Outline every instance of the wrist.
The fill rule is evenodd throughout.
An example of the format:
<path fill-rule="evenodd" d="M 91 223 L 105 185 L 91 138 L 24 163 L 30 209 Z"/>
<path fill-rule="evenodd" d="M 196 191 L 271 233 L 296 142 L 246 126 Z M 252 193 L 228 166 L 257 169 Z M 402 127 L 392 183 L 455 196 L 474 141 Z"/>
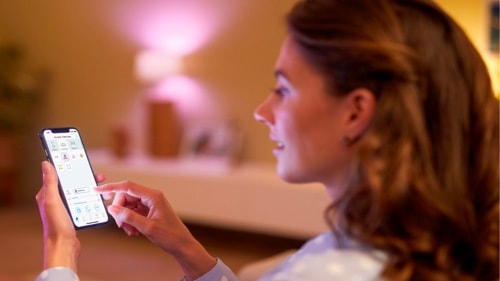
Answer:
<path fill-rule="evenodd" d="M 70 268 L 77 273 L 77 262 L 80 251 L 80 244 L 78 239 L 48 238 L 44 244 L 44 269 L 61 266 Z"/>
<path fill-rule="evenodd" d="M 212 269 L 216 264 L 217 260 L 208 253 L 205 249 L 196 239 L 192 238 L 185 241 L 181 245 L 178 252 L 174 254 L 175 259 L 181 267 L 185 275 L 185 280 L 194 280 L 203 275 Z"/>

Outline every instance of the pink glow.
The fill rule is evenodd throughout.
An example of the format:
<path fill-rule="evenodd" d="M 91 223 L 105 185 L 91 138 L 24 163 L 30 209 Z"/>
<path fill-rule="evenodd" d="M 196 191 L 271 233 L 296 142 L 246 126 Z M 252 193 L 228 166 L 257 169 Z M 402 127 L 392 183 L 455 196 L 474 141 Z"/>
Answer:
<path fill-rule="evenodd" d="M 149 94 L 148 99 L 151 101 L 162 101 L 166 100 L 173 101 L 176 105 L 180 115 L 184 122 L 188 123 L 193 122 L 205 121 L 218 119 L 221 112 L 217 109 L 218 107 L 205 88 L 196 80 L 190 77 L 183 75 L 176 75 L 163 80 L 151 88 Z"/>
<path fill-rule="evenodd" d="M 148 95 L 148 101 L 163 100 L 170 100 L 175 102 L 181 118 L 185 125 L 211 122 L 221 118 L 222 111 L 208 90 L 191 77 L 179 75 L 183 70 L 177 68 L 177 62 L 182 63 L 183 57 L 192 54 L 210 42 L 232 18 L 238 16 L 238 11 L 242 11 L 241 6 L 242 1 L 220 0 L 153 0 L 123 1 L 115 0 L 121 3 L 113 7 L 111 16 L 119 31 L 135 43 L 140 51 L 149 50 L 167 57 L 169 61 L 157 62 L 158 58 L 147 57 L 141 66 L 135 64 L 137 77 L 152 82 L 163 77 L 163 73 L 170 72 L 168 77 L 150 88 Z"/>
<path fill-rule="evenodd" d="M 181 60 L 177 57 L 173 57 L 156 51 L 150 50 L 145 50 L 140 52 L 136 55 L 135 66 L 134 64 L 136 77 L 141 81 L 146 82 L 154 82 L 164 78 L 170 75 L 176 74 L 181 72 L 182 68 L 182 64 Z"/>
<path fill-rule="evenodd" d="M 212 1 L 192 1 L 188 0 L 180 1 L 130 1 L 124 2 L 121 7 L 122 11 L 115 11 L 120 27 L 143 48 L 161 51 L 173 56 L 184 56 L 192 53 L 200 48 L 209 41 L 220 28 L 225 19 L 230 13 L 227 12 L 227 4 L 221 3 L 211 3 Z"/>
<path fill-rule="evenodd" d="M 185 102 L 190 103 L 194 100 L 198 99 L 198 96 L 203 95 L 204 90 L 202 86 L 195 80 L 187 76 L 183 75 L 175 75 L 164 79 L 154 86 L 152 88 L 149 94 L 149 98 L 152 100 L 173 100 L 179 102 Z"/>

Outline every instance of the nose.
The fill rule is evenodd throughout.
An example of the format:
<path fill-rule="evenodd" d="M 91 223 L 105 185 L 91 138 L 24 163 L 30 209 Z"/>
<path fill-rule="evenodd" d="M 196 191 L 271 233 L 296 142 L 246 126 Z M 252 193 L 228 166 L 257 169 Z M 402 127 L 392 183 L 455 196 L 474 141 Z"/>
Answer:
<path fill-rule="evenodd" d="M 260 105 L 258 105 L 254 111 L 254 116 L 255 120 L 261 123 L 265 124 L 269 126 L 273 124 L 274 122 L 273 112 L 271 108 L 271 97 L 268 97 L 267 99 L 263 101 Z"/>

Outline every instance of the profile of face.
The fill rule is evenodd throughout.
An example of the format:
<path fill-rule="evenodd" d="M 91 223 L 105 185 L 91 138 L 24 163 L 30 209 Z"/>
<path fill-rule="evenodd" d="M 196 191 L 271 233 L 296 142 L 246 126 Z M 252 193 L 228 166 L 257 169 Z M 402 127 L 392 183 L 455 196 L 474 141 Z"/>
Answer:
<path fill-rule="evenodd" d="M 276 88 L 255 110 L 255 119 L 269 126 L 271 140 L 277 144 L 273 151 L 277 159 L 277 170 L 280 177 L 286 181 L 294 183 L 320 182 L 328 186 L 335 186 L 344 182 L 348 164 L 352 157 L 352 147 L 345 145 L 342 140 L 345 135 L 350 133 L 349 124 L 352 117 L 352 105 L 349 96 L 343 97 L 335 97 L 328 92 L 326 82 L 322 75 L 311 66 L 303 57 L 293 39 L 289 36 L 283 44 L 275 66 Z"/>

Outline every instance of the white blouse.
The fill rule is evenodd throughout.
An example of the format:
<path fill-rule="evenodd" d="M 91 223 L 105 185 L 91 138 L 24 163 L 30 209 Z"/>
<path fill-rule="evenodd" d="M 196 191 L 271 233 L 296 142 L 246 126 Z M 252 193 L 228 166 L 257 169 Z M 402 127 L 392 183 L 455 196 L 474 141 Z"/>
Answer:
<path fill-rule="evenodd" d="M 310 240 L 298 251 L 287 259 L 282 263 L 260 278 L 259 281 L 326 281 L 339 280 L 362 281 L 370 281 L 377 280 L 383 268 L 386 258 L 384 253 L 360 246 L 355 243 L 343 241 L 344 247 L 340 247 L 339 243 L 334 238 L 331 232 L 325 232 Z M 218 258 L 216 265 L 208 272 L 195 281 L 238 281 L 236 275 Z M 36 281 L 79 281 L 77 276 L 70 268 L 56 267 L 45 270 L 37 277 Z M 182 277 L 181 281 L 186 279 Z"/>

